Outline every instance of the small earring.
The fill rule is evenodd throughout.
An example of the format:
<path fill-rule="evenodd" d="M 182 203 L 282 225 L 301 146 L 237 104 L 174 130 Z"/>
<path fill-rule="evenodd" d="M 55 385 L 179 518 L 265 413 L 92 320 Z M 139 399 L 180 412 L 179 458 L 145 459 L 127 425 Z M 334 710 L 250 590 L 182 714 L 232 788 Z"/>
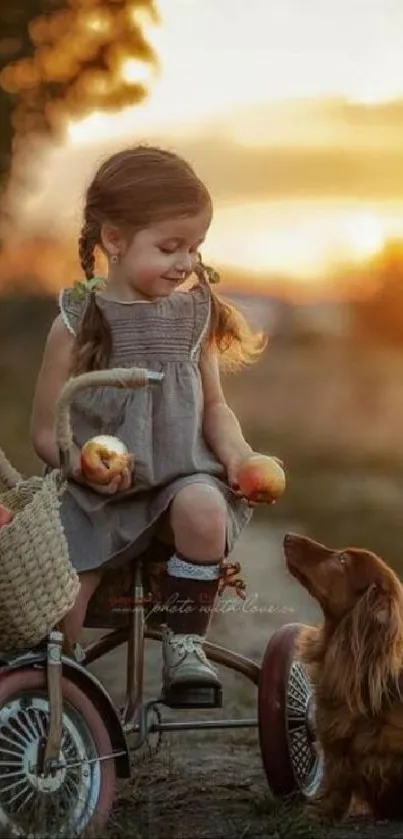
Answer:
<path fill-rule="evenodd" d="M 116 264 L 119 262 L 119 255 L 117 254 L 113 254 L 111 257 L 111 263 Z"/>

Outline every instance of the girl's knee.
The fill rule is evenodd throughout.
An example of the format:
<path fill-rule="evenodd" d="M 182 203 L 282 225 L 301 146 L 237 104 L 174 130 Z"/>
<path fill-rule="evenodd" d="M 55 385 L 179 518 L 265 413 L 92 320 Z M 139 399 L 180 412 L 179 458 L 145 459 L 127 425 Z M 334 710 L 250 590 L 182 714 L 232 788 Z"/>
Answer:
<path fill-rule="evenodd" d="M 171 525 L 175 535 L 180 531 L 190 531 L 199 538 L 221 538 L 226 535 L 227 521 L 227 506 L 224 498 L 218 490 L 207 484 L 197 483 L 186 486 L 179 491 L 172 503 L 171 512 Z"/>

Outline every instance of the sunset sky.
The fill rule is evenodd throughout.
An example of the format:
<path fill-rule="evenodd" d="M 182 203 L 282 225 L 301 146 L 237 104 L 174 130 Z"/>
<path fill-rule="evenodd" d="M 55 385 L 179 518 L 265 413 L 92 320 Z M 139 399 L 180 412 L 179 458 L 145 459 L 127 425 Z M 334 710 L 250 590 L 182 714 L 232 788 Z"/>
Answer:
<path fill-rule="evenodd" d="M 68 144 L 47 154 L 37 170 L 38 187 L 19 212 L 20 223 L 55 229 L 79 223 L 79 195 L 99 158 L 124 144 L 138 140 L 157 141 L 186 155 L 212 190 L 217 212 L 204 253 L 213 261 L 255 271 L 280 271 L 302 279 L 322 277 L 338 263 L 363 259 L 380 249 L 386 238 L 403 234 L 403 0 L 247 0 L 158 0 L 163 24 L 149 33 L 161 60 L 161 75 L 152 81 L 152 93 L 146 105 L 113 115 L 95 115 L 70 127 Z M 127 74 L 135 79 L 137 67 L 127 66 Z"/>

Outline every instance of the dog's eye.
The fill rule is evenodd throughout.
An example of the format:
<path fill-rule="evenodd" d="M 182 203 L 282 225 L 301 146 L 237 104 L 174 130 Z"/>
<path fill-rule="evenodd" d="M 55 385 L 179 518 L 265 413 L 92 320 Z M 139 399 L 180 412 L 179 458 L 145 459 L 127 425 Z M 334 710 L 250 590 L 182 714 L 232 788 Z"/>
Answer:
<path fill-rule="evenodd" d="M 341 553 L 339 558 L 340 564 L 344 565 L 347 563 L 348 555 L 347 553 Z"/>

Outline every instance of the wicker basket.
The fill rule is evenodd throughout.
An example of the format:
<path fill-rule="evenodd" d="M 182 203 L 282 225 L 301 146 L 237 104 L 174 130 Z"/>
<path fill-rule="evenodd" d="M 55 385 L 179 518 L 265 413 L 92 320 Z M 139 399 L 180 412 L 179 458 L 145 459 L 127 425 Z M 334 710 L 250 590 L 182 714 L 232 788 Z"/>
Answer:
<path fill-rule="evenodd" d="M 0 650 L 5 651 L 30 647 L 40 642 L 73 605 L 79 590 L 79 579 L 69 560 L 67 543 L 61 523 L 59 511 L 62 480 L 59 472 L 55 471 L 43 478 L 34 477 L 24 480 L 14 471 L 2 452 L 0 452 L 0 502 L 14 514 L 13 521 L 0 529 Z"/>
<path fill-rule="evenodd" d="M 13 520 L 0 529 L 0 650 L 5 652 L 34 646 L 39 643 L 72 607 L 79 591 L 79 578 L 69 559 L 67 542 L 60 518 L 60 502 L 65 486 L 65 473 L 73 440 L 70 419 L 70 403 L 76 392 L 84 388 L 108 385 L 120 387 L 138 387 L 162 380 L 164 375 L 137 368 L 91 372 L 69 380 L 62 391 L 56 413 L 56 437 L 62 456 L 63 469 L 54 471 L 43 477 L 36 476 L 25 479 L 14 469 L 0 448 L 0 502 L 14 514 Z"/>

